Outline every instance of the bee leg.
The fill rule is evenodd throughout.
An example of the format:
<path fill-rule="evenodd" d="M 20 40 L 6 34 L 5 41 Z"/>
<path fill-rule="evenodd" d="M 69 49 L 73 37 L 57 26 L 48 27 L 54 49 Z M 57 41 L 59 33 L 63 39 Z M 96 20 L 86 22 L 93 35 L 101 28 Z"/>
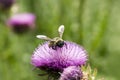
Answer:
<path fill-rule="evenodd" d="M 68 44 L 64 43 L 66 47 L 67 50 L 67 45 Z"/>
<path fill-rule="evenodd" d="M 52 49 L 55 50 L 58 48 L 56 46 L 52 46 Z"/>

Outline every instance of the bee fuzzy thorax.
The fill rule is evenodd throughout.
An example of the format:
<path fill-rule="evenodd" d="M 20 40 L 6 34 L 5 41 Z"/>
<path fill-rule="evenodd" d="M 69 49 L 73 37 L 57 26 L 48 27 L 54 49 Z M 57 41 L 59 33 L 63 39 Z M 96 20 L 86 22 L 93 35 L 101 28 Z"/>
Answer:
<path fill-rule="evenodd" d="M 62 48 L 63 47 L 65 43 L 61 38 L 57 37 L 52 40 L 54 41 L 50 41 L 48 46 L 50 47 L 48 48 L 51 48 L 55 50 L 57 50 L 57 48 Z"/>

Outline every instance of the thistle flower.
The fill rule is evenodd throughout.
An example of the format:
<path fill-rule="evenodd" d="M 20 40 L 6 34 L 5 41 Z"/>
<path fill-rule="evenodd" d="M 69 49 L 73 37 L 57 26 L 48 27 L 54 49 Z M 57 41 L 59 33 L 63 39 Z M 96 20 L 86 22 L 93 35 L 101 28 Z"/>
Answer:
<path fill-rule="evenodd" d="M 30 13 L 20 13 L 22 14 L 17 14 L 12 16 L 8 21 L 7 23 L 9 27 L 10 25 L 10 29 L 11 27 L 13 31 L 17 33 L 21 33 L 25 32 L 30 29 L 33 29 L 35 26 L 35 15 Z"/>
<path fill-rule="evenodd" d="M 72 66 L 65 68 L 62 74 L 61 75 L 61 76 L 59 80 L 80 80 L 82 77 L 82 73 L 80 69 L 80 67 L 76 66 Z"/>
<path fill-rule="evenodd" d="M 32 60 L 32 64 L 36 67 L 41 68 L 45 67 L 43 68 L 49 68 L 53 70 L 63 71 L 63 69 L 69 66 L 80 66 L 85 64 L 87 60 L 87 55 L 85 50 L 80 46 L 75 43 L 67 41 L 65 41 L 65 42 L 67 46 L 63 46 L 62 48 L 58 48 L 57 50 L 53 50 L 53 49 L 48 47 L 49 43 L 50 42 L 45 42 L 44 44 L 40 45 L 39 46 L 34 52 L 31 59 Z"/>
<path fill-rule="evenodd" d="M 13 0 L 0 0 L 0 9 L 3 10 L 8 10 L 10 7 L 11 9 L 11 7 L 15 1 Z"/>
<path fill-rule="evenodd" d="M 38 35 L 37 37 L 43 39 L 51 40 L 51 41 L 48 41 L 44 43 L 41 46 L 40 44 L 33 53 L 32 57 L 31 58 L 31 63 L 37 68 L 44 70 L 49 74 L 53 76 L 55 75 L 60 76 L 59 72 L 60 73 L 62 73 L 65 67 L 66 68 L 70 66 L 81 66 L 85 64 L 87 60 L 87 54 L 85 49 L 79 45 L 73 42 L 65 41 L 64 40 L 64 45 L 61 46 L 63 47 L 59 47 L 59 46 L 54 44 L 54 47 L 57 47 L 54 49 L 52 45 L 52 48 L 49 46 L 51 42 L 52 40 L 52 39 L 51 39 L 47 37 L 42 35 Z M 58 30 L 60 34 L 60 36 L 63 34 L 64 28 L 62 24 Z M 53 40 L 55 43 L 60 42 L 59 40 L 56 42 L 57 41 L 54 41 L 54 39 L 56 39 L 55 37 Z"/>

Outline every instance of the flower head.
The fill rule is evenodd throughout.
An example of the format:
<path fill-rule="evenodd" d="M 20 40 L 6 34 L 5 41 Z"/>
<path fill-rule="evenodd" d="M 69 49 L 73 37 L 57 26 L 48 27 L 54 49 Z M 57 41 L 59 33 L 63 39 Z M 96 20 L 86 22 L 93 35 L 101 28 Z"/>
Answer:
<path fill-rule="evenodd" d="M 66 45 L 65 45 L 61 48 L 57 48 L 57 50 L 53 50 L 52 48 L 49 48 L 49 42 L 45 42 L 43 45 L 39 45 L 39 46 L 34 52 L 34 53 L 31 58 L 31 62 L 34 66 L 42 69 L 42 68 L 47 70 L 50 69 L 48 70 L 59 71 L 59 72 L 63 71 L 64 68 L 71 66 L 80 66 L 85 64 L 87 60 L 87 56 L 86 52 L 83 48 L 83 47 L 80 46 L 75 43 L 67 41 L 65 41 Z"/>
<path fill-rule="evenodd" d="M 21 33 L 27 31 L 28 29 L 32 29 L 36 26 L 34 26 L 35 22 L 35 15 L 30 13 L 21 13 L 23 14 L 18 14 L 14 15 L 9 19 L 7 23 L 13 30 L 14 31 L 18 33 Z"/>
<path fill-rule="evenodd" d="M 0 9 L 5 10 L 9 9 L 15 1 L 16 0 L 0 0 Z"/>
<path fill-rule="evenodd" d="M 82 77 L 82 73 L 79 67 L 77 66 L 72 66 L 65 68 L 62 74 L 61 75 L 59 80 L 80 80 Z"/>

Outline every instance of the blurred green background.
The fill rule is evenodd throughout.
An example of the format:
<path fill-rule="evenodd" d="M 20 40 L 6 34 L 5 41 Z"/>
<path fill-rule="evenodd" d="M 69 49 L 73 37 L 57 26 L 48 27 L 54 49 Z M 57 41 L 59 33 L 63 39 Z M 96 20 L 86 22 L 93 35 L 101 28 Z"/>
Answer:
<path fill-rule="evenodd" d="M 16 13 L 29 12 L 34 13 L 36 16 L 36 29 L 27 33 L 25 33 L 21 35 L 16 34 L 6 26 L 4 22 L 0 21 L 0 80 L 43 80 L 41 77 L 37 76 L 36 72 L 32 70 L 33 66 L 30 63 L 30 58 L 32 54 L 32 53 L 41 41 L 42 40 L 36 39 L 36 35 L 40 34 L 44 34 L 48 36 L 54 38 L 52 37 L 58 36 L 57 29 L 61 24 L 65 25 L 65 31 L 63 37 L 64 40 L 72 41 L 77 43 L 83 46 L 88 51 L 89 57 L 89 63 L 91 64 L 92 68 L 97 68 L 98 70 L 98 75 L 99 77 L 103 77 L 107 80 L 119 80 L 120 78 L 120 62 L 119 64 L 120 58 L 120 6 L 120 0 L 17 0 L 15 4 L 18 8 L 18 12 Z M 0 18 L 3 18 L 4 14 L 0 11 Z M 10 11 L 10 15 L 6 14 L 8 19 L 8 16 L 13 15 L 12 11 Z"/>

